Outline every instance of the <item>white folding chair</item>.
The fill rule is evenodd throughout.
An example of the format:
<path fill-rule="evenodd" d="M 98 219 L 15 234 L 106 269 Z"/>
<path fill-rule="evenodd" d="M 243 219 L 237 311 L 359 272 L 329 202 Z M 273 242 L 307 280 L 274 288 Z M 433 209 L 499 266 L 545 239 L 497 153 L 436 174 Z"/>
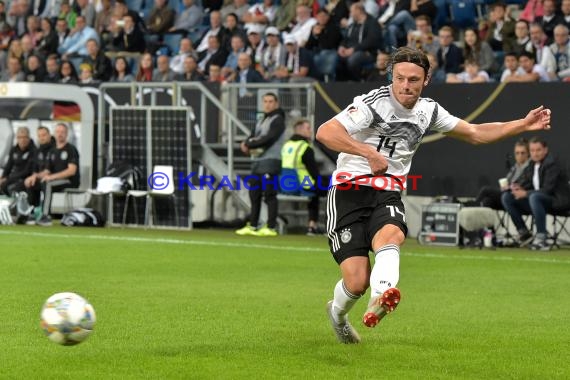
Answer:
<path fill-rule="evenodd" d="M 155 210 L 154 199 L 156 197 L 167 197 L 172 199 L 176 221 L 176 225 L 179 226 L 179 219 L 177 203 L 175 192 L 173 166 L 167 165 L 155 165 L 153 168 L 153 173 L 161 173 L 166 177 L 164 181 L 168 180 L 164 188 L 157 186 L 150 187 L 150 190 L 129 190 L 126 195 L 125 204 L 123 212 L 123 224 L 126 224 L 127 215 L 130 199 L 132 198 L 135 211 L 135 219 L 138 224 L 138 214 L 135 199 L 144 197 L 146 198 L 145 211 L 145 225 L 154 225 L 154 219 L 156 214 Z"/>

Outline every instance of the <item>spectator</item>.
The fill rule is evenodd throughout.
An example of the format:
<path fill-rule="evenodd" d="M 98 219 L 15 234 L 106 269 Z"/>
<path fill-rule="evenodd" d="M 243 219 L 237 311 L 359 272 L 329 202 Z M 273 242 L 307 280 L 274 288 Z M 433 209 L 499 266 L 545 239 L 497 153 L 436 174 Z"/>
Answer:
<path fill-rule="evenodd" d="M 279 41 L 279 30 L 275 27 L 270 27 L 265 30 L 267 46 L 264 51 L 259 67 L 260 72 L 267 81 L 280 81 L 280 79 L 276 77 L 276 73 L 279 68 L 285 65 L 286 47 Z"/>
<path fill-rule="evenodd" d="M 446 75 L 451 73 L 455 74 L 461 72 L 461 66 L 463 63 L 463 54 L 461 50 L 453 41 L 453 32 L 452 28 L 448 26 L 444 26 L 438 31 L 440 47 L 437 52 L 437 56 L 438 66 L 444 71 Z"/>
<path fill-rule="evenodd" d="M 45 69 L 42 60 L 36 55 L 32 55 L 28 58 L 25 70 L 25 81 L 30 82 L 37 82 L 39 83 L 44 82 L 45 73 Z"/>
<path fill-rule="evenodd" d="M 177 32 L 185 34 L 190 33 L 196 28 L 200 26 L 202 22 L 204 15 L 203 9 L 201 5 L 197 4 L 195 0 L 181 0 L 184 8 L 181 12 L 176 14 L 174 25 L 170 28 L 169 32 Z"/>
<path fill-rule="evenodd" d="M 382 31 L 376 20 L 366 13 L 361 3 L 353 3 L 350 8 L 350 12 L 353 22 L 348 29 L 346 35 L 337 51 L 339 58 L 337 69 L 337 78 L 340 80 L 349 80 L 360 81 L 362 78 L 362 67 L 374 62 L 376 58 L 377 50 L 382 49 Z"/>
<path fill-rule="evenodd" d="M 193 48 L 191 39 L 187 38 L 183 38 L 180 40 L 178 52 L 170 61 L 170 66 L 171 70 L 175 73 L 180 74 L 184 72 L 184 62 L 186 57 L 190 56 L 197 57 L 197 55 Z"/>
<path fill-rule="evenodd" d="M 95 27 L 96 11 L 94 5 L 88 0 L 75 0 L 76 9 L 77 11 L 77 15 L 80 15 L 84 17 L 86 25 L 93 28 Z"/>
<path fill-rule="evenodd" d="M 224 65 L 222 68 L 222 76 L 227 79 L 230 75 L 234 75 L 237 69 L 238 63 L 238 57 L 241 53 L 245 51 L 245 47 L 244 42 L 240 36 L 233 36 L 231 40 L 231 49 Z"/>
<path fill-rule="evenodd" d="M 74 30 L 76 26 L 76 22 L 77 14 L 72 8 L 69 0 L 62 0 L 61 4 L 60 5 L 60 11 L 58 17 L 59 19 L 63 19 L 67 22 L 67 26 L 70 30 Z"/>
<path fill-rule="evenodd" d="M 276 11 L 274 23 L 275 27 L 280 31 L 287 31 L 291 28 L 296 15 L 296 7 L 297 3 L 293 0 L 281 0 L 280 5 Z"/>
<path fill-rule="evenodd" d="M 132 21 L 134 29 L 142 33 L 147 33 L 146 25 L 144 21 L 138 12 L 140 10 L 133 10 L 128 8 L 126 4 L 125 0 L 116 0 L 113 9 L 113 16 L 118 20 L 123 20 L 126 15 L 130 16 Z M 115 33 L 115 31 L 112 32 Z"/>
<path fill-rule="evenodd" d="M 263 117 L 257 124 L 250 135 L 240 146 L 243 153 L 252 157 L 252 174 L 249 184 L 249 194 L 251 202 L 251 211 L 247 225 L 235 232 L 239 235 L 270 236 L 278 236 L 276 229 L 277 225 L 278 206 L 276 178 L 281 170 L 281 150 L 285 139 L 284 134 L 285 129 L 284 112 L 279 106 L 278 99 L 274 93 L 266 93 L 263 97 Z M 259 219 L 262 197 L 264 198 L 268 211 L 267 224 L 259 229 Z"/>
<path fill-rule="evenodd" d="M 38 143 L 38 147 L 34 156 L 33 172 L 24 180 L 25 190 L 28 195 L 28 202 L 34 206 L 40 206 L 40 201 L 41 181 L 46 174 L 49 164 L 49 153 L 55 146 L 55 140 L 51 135 L 48 128 L 44 126 L 40 126 L 37 130 Z"/>
<path fill-rule="evenodd" d="M 541 25 L 534 23 L 530 25 L 530 27 L 531 51 L 535 57 L 537 62 L 541 63 L 545 69 L 549 69 L 546 63 L 549 50 L 546 44 L 547 38 L 542 29 Z"/>
<path fill-rule="evenodd" d="M 41 177 L 41 186 L 44 196 L 42 206 L 42 216 L 38 223 L 40 225 L 47 226 L 52 224 L 50 216 L 49 217 L 53 192 L 64 190 L 66 188 L 77 188 L 80 182 L 79 161 L 79 155 L 77 149 L 67 141 L 68 137 L 68 128 L 66 124 L 62 123 L 58 123 L 55 128 L 55 135 L 56 145 L 49 153 L 49 161 L 48 166 Z"/>
<path fill-rule="evenodd" d="M 313 60 L 314 66 L 318 71 L 319 79 L 323 79 L 327 82 L 335 79 L 336 69 L 338 57 L 336 51 L 340 43 L 342 36 L 339 27 L 331 22 L 330 15 L 326 9 L 322 8 L 317 12 L 316 18 L 317 22 L 313 27 L 305 48 L 313 53 Z"/>
<path fill-rule="evenodd" d="M 411 14 L 410 7 L 412 2 L 404 0 L 389 0 L 384 7 L 380 9 L 381 15 L 378 19 L 378 22 L 384 32 L 384 44 L 389 52 L 399 47 L 404 45 L 404 41 L 409 31 L 414 29 L 415 25 L 415 21 Z"/>
<path fill-rule="evenodd" d="M 135 80 L 139 82 L 152 82 L 154 68 L 153 57 L 150 53 L 146 52 L 141 57 L 139 61 L 138 69 L 135 78 Z"/>
<path fill-rule="evenodd" d="M 237 16 L 239 22 L 241 22 L 243 15 L 247 12 L 250 7 L 247 0 L 233 0 L 228 4 L 222 7 L 219 12 L 221 16 L 224 20 L 228 14 L 232 13 Z"/>
<path fill-rule="evenodd" d="M 390 56 L 387 52 L 379 52 L 377 55 L 375 67 L 368 76 L 367 79 L 368 82 L 372 82 L 379 83 L 379 85 L 385 85 L 389 84 L 390 80 L 388 68 Z"/>
<path fill-rule="evenodd" d="M 490 5 L 488 28 L 486 34 L 486 40 L 494 51 L 502 51 L 509 52 L 513 50 L 513 46 L 516 39 L 515 32 L 514 33 L 515 25 L 514 21 L 509 18 L 506 13 L 506 5 L 500 2 Z"/>
<path fill-rule="evenodd" d="M 546 82 L 550 81 L 550 79 L 544 68 L 540 65 L 535 63 L 535 59 L 533 54 L 525 51 L 520 54 L 519 59 L 519 67 L 516 72 L 515 75 L 511 75 L 504 78 L 504 82 Z"/>
<path fill-rule="evenodd" d="M 333 24 L 338 26 L 342 29 L 346 29 L 348 25 L 348 21 L 350 16 L 350 6 L 353 2 L 350 0 L 331 0 L 325 4 L 325 8 L 329 11 Z"/>
<path fill-rule="evenodd" d="M 0 82 L 21 82 L 25 81 L 25 75 L 23 71 L 21 62 L 18 58 L 14 57 L 8 57 L 8 70 L 3 72 L 0 78 Z"/>
<path fill-rule="evenodd" d="M 503 210 L 503 206 L 501 202 L 502 193 L 506 191 L 510 191 L 510 187 L 520 178 L 523 172 L 529 164 L 530 160 L 528 141 L 522 137 L 515 143 L 514 152 L 515 163 L 509 170 L 506 176 L 507 184 L 506 186 L 495 187 L 487 186 L 482 188 L 476 198 L 475 202 L 483 207 L 487 207 L 497 210 Z"/>
<path fill-rule="evenodd" d="M 62 60 L 60 67 L 60 83 L 65 84 L 77 84 L 79 80 L 75 67 L 71 62 L 67 60 Z"/>
<path fill-rule="evenodd" d="M 464 33 L 464 46 L 463 53 L 465 61 L 470 60 L 476 62 L 480 70 L 482 70 L 488 73 L 494 73 L 499 69 L 495 59 L 493 52 L 489 44 L 485 41 L 480 40 L 478 33 L 473 28 L 467 28 Z"/>
<path fill-rule="evenodd" d="M 22 64 L 23 64 L 25 68 L 27 65 L 27 61 L 30 56 L 34 54 L 34 46 L 31 37 L 27 34 L 23 36 L 22 36 L 20 40 L 22 48 L 22 53 L 21 58 Z"/>
<path fill-rule="evenodd" d="M 69 57 L 78 56 L 85 56 L 89 54 L 86 47 L 88 40 L 93 39 L 99 43 L 99 37 L 96 31 L 91 27 L 86 25 L 84 16 L 78 16 L 76 20 L 76 27 L 72 29 L 62 44 L 58 49 L 58 53 L 61 54 L 64 59 Z"/>
<path fill-rule="evenodd" d="M 423 51 L 427 54 L 437 55 L 437 51 L 439 48 L 439 41 L 432 31 L 432 22 L 428 15 L 420 15 L 415 18 L 415 30 L 408 32 L 408 47 L 412 47 Z"/>
<path fill-rule="evenodd" d="M 92 65 L 88 63 L 83 63 L 80 66 L 79 84 L 96 84 L 100 82 L 101 81 L 96 80 L 93 75 L 93 70 L 94 72 Z"/>
<path fill-rule="evenodd" d="M 11 149 L 8 156 L 8 160 L 0 177 L 0 195 L 12 196 L 16 192 L 25 191 L 25 179 L 33 173 L 36 150 L 34 143 L 30 140 L 30 133 L 28 127 L 19 127 L 16 133 L 17 143 Z"/>
<path fill-rule="evenodd" d="M 110 60 L 100 49 L 98 41 L 94 39 L 89 39 L 87 42 L 87 51 L 88 55 L 83 62 L 87 63 L 91 66 L 92 70 L 93 78 L 96 81 L 105 82 L 109 80 L 111 76 L 112 72 L 112 65 Z"/>
<path fill-rule="evenodd" d="M 200 73 L 209 72 L 208 68 L 210 64 L 215 64 L 221 67 L 225 64 L 227 56 L 227 52 L 220 48 L 220 38 L 216 35 L 210 35 L 208 38 L 209 46 L 207 50 L 199 53 L 198 60 L 198 69 Z"/>
<path fill-rule="evenodd" d="M 37 44 L 37 39 L 38 41 L 39 37 L 38 33 L 41 32 L 40 18 L 34 15 L 28 15 L 26 21 L 26 32 L 24 35 L 29 37 L 31 40 L 32 47 L 35 48 Z"/>
<path fill-rule="evenodd" d="M 168 4 L 168 0 L 154 0 L 154 4 L 155 4 L 150 13 L 146 24 L 149 32 L 155 34 L 163 34 L 169 31 L 173 27 L 176 13 Z"/>
<path fill-rule="evenodd" d="M 501 82 L 505 82 L 507 77 L 516 75 L 519 66 L 518 65 L 518 59 L 517 54 L 513 53 L 506 53 L 504 57 L 504 66 L 505 68 L 501 76 L 500 80 Z"/>
<path fill-rule="evenodd" d="M 558 24 L 554 30 L 554 42 L 549 46 L 546 54 L 545 55 L 545 67 L 550 79 L 554 81 L 563 80 L 570 77 L 570 44 L 569 31 L 567 26 L 563 24 Z"/>
<path fill-rule="evenodd" d="M 250 28 L 247 32 L 247 45 L 246 52 L 251 56 L 254 66 L 256 70 L 260 71 L 261 63 L 264 51 L 267 45 L 265 41 L 261 36 L 261 32 L 260 28 L 254 26 Z"/>
<path fill-rule="evenodd" d="M 195 56 L 189 55 L 184 59 L 184 63 L 183 65 L 184 69 L 183 73 L 177 75 L 175 80 L 182 81 L 204 81 L 205 77 L 197 71 L 197 62 Z M 210 68 L 211 69 L 213 65 L 211 65 Z"/>
<path fill-rule="evenodd" d="M 272 24 L 275 19 L 276 13 L 278 6 L 275 5 L 273 0 L 262 0 L 254 4 L 243 14 L 241 20 L 245 25 L 245 30 L 252 26 L 256 25 L 260 27 L 264 30 L 268 25 Z"/>
<path fill-rule="evenodd" d="M 437 57 L 433 54 L 426 54 L 430 64 L 428 75 L 429 82 L 434 84 L 445 83 L 446 79 L 446 74 L 444 70 L 439 67 Z"/>
<path fill-rule="evenodd" d="M 522 218 L 522 214 L 532 214 L 536 228 L 536 235 L 531 246 L 532 250 L 551 250 L 546 241 L 547 236 L 546 223 L 546 213 L 558 210 L 567 210 L 570 206 L 570 189 L 567 176 L 561 165 L 550 153 L 546 141 L 534 136 L 529 142 L 529 146 L 531 161 L 517 181 L 511 187 L 511 192 L 504 192 L 502 196 L 502 203 L 504 208 L 510 216 L 518 231 L 521 245 L 527 245 L 533 238 Z"/>
<path fill-rule="evenodd" d="M 39 34 L 39 38 L 36 45 L 35 51 L 39 54 L 44 58 L 45 58 L 52 54 L 56 54 L 59 43 L 58 42 L 58 37 L 56 33 L 53 29 L 50 20 L 46 18 L 41 20 L 41 30 Z"/>
<path fill-rule="evenodd" d="M 225 80 L 221 74 L 221 66 L 220 66 L 216 64 L 211 64 L 208 69 L 208 73 L 207 80 L 208 82 L 217 83 L 221 83 L 225 82 Z M 200 74 L 199 70 L 198 73 Z"/>
<path fill-rule="evenodd" d="M 242 84 L 239 89 L 238 93 L 241 98 L 252 95 L 247 88 L 247 83 L 261 83 L 265 81 L 262 75 L 256 70 L 252 66 L 251 57 L 246 53 L 240 53 L 238 59 L 238 70 L 229 77 L 227 79 L 228 82 L 233 82 Z"/>
<path fill-rule="evenodd" d="M 58 58 L 56 54 L 52 54 L 47 57 L 46 62 L 46 74 L 44 77 L 44 83 L 59 83 L 61 78 L 60 77 L 60 70 Z"/>
<path fill-rule="evenodd" d="M 569 30 L 570 28 L 570 0 L 562 0 L 561 5 L 561 12 L 562 22 Z"/>
<path fill-rule="evenodd" d="M 515 32 L 516 38 L 515 42 L 513 46 L 513 53 L 519 54 L 523 51 L 527 51 L 532 52 L 532 43 L 530 38 L 530 34 L 529 25 L 525 20 L 518 20 L 515 25 Z"/>
<path fill-rule="evenodd" d="M 111 82 L 119 82 L 128 83 L 133 82 L 135 78 L 132 74 L 132 72 L 129 61 L 123 56 L 119 56 L 115 58 L 113 73 L 111 78 Z"/>
<path fill-rule="evenodd" d="M 210 45 L 209 38 L 211 36 L 216 36 L 220 37 L 220 42 L 223 35 L 223 28 L 221 22 L 221 16 L 219 11 L 214 11 L 210 13 L 210 23 L 208 28 L 201 38 L 196 49 L 197 53 L 199 54 L 209 49 Z"/>
<path fill-rule="evenodd" d="M 311 66 L 311 57 L 309 52 L 305 49 L 297 45 L 296 39 L 289 34 L 284 41 L 286 49 L 285 62 L 284 60 L 285 65 L 278 68 L 275 74 L 276 77 L 285 82 L 302 82 L 313 81 L 313 79 L 309 77 Z"/>
<path fill-rule="evenodd" d="M 457 74 L 451 73 L 447 74 L 446 83 L 482 83 L 489 82 L 490 78 L 487 72 L 480 69 L 479 64 L 475 60 L 469 59 L 465 61 L 465 70 L 462 72 Z"/>
<path fill-rule="evenodd" d="M 238 22 L 237 15 L 231 13 L 226 16 L 224 26 L 222 30 L 222 46 L 225 50 L 229 51 L 231 48 L 231 40 L 234 35 L 239 35 L 245 43 L 247 37 L 245 32 Z"/>
<path fill-rule="evenodd" d="M 112 26 L 114 10 L 113 9 L 111 0 L 102 0 L 100 1 L 102 8 L 98 13 L 97 11 L 94 28 L 101 37 L 103 47 L 112 42 Z"/>
<path fill-rule="evenodd" d="M 13 0 L 10 5 L 10 8 L 6 20 L 13 28 L 17 37 L 21 37 L 27 32 L 26 27 L 26 18 L 29 13 L 29 4 L 28 0 Z"/>
<path fill-rule="evenodd" d="M 318 230 L 319 210 L 319 198 L 326 195 L 326 191 L 322 191 L 318 182 L 320 178 L 319 170 L 311 144 L 314 135 L 309 120 L 298 120 L 294 125 L 294 133 L 290 138 L 283 146 L 281 153 L 282 167 L 281 176 L 291 182 L 295 182 L 295 186 L 288 186 L 288 190 L 282 185 L 282 192 L 287 194 L 309 196 L 310 200 L 308 204 L 308 220 L 307 235 L 314 236 L 318 234 L 323 234 Z"/>
<path fill-rule="evenodd" d="M 135 21 L 131 15 L 128 14 L 122 17 L 122 24 L 115 22 L 115 26 L 112 26 L 113 36 L 113 45 L 116 51 L 128 53 L 143 53 L 146 49 L 146 43 L 143 35 L 140 30 L 136 26 Z"/>
<path fill-rule="evenodd" d="M 311 17 L 311 10 L 308 6 L 304 5 L 298 5 L 296 8 L 296 23 L 291 29 L 288 34 L 294 37 L 297 42 L 298 46 L 304 47 L 310 36 L 313 27 L 317 22 L 315 18 Z"/>
<path fill-rule="evenodd" d="M 56 34 L 58 42 L 57 47 L 58 45 L 58 47 L 62 45 L 69 34 L 69 28 L 65 19 L 57 19 L 56 24 Z"/>
<path fill-rule="evenodd" d="M 174 80 L 175 74 L 170 68 L 170 58 L 166 55 L 159 55 L 157 59 L 157 67 L 153 73 L 152 81 L 157 82 L 169 82 Z"/>
<path fill-rule="evenodd" d="M 556 25 L 564 23 L 564 19 L 556 13 L 556 0 L 543 0 L 543 15 L 535 18 L 535 22 L 541 25 L 544 32 L 547 37 L 546 43 L 549 44 L 553 43 L 554 39 L 554 29 Z"/>

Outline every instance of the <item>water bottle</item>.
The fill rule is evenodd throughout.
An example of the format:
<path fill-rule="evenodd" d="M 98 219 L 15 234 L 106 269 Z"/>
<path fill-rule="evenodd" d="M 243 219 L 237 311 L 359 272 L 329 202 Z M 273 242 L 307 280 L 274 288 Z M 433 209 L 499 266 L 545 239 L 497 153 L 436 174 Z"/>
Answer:
<path fill-rule="evenodd" d="M 493 246 L 493 232 L 489 229 L 485 229 L 485 231 L 483 237 L 483 243 L 484 247 L 488 248 L 492 248 Z"/>

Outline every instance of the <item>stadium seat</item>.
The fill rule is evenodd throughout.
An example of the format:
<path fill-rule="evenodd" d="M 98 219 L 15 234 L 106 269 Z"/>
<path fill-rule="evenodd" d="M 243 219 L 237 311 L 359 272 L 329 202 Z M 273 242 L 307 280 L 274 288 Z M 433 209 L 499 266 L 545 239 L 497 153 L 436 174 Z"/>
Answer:
<path fill-rule="evenodd" d="M 568 228 L 566 225 L 570 217 L 570 210 L 563 211 L 556 211 L 549 214 L 553 217 L 552 230 L 552 248 L 560 248 L 560 240 L 559 238 L 562 233 L 564 233 L 568 236 L 570 236 L 569 226 Z"/>
<path fill-rule="evenodd" d="M 174 172 L 173 166 L 169 165 L 154 165 L 152 173 L 162 173 L 168 180 L 168 181 L 164 189 L 158 189 L 152 188 L 149 190 L 129 190 L 126 195 L 125 204 L 123 212 L 123 225 L 126 224 L 127 215 L 130 199 L 132 198 L 135 211 L 135 219 L 138 224 L 138 217 L 135 199 L 144 197 L 146 198 L 145 209 L 145 225 L 154 225 L 154 219 L 155 215 L 153 198 L 158 197 L 169 197 L 173 202 L 173 206 L 175 214 L 177 228 L 180 226 L 179 219 L 177 201 L 175 193 L 174 178 L 173 174 Z"/>
<path fill-rule="evenodd" d="M 450 12 L 451 20 L 451 24 L 456 28 L 460 29 L 464 29 L 470 27 L 476 27 L 477 25 L 478 13 L 477 9 L 476 0 L 450 0 L 448 1 Z"/>

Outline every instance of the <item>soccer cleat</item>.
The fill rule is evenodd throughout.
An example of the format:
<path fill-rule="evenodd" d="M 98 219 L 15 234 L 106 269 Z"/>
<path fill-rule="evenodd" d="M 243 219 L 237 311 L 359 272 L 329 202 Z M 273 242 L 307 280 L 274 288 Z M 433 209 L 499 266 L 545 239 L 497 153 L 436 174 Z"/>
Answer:
<path fill-rule="evenodd" d="M 268 226 L 263 226 L 263 227 L 257 230 L 253 233 L 254 236 L 265 237 L 271 237 L 278 236 L 278 234 L 276 230 L 271 228 L 266 227 Z"/>
<path fill-rule="evenodd" d="M 248 235 L 252 236 L 256 234 L 256 229 L 251 226 L 250 223 L 247 223 L 245 227 L 242 228 L 235 231 L 236 234 L 242 236 Z"/>
<path fill-rule="evenodd" d="M 331 324 L 336 335 L 338 340 L 342 343 L 347 344 L 351 344 L 360 343 L 360 337 L 356 331 L 348 321 L 341 323 L 337 323 L 334 318 L 332 313 L 332 306 L 333 302 L 331 299 L 327 304 L 326 308 Z"/>
<path fill-rule="evenodd" d="M 552 247 L 544 240 L 538 240 L 534 239 L 536 240 L 530 245 L 530 249 L 534 251 L 550 251 Z"/>
<path fill-rule="evenodd" d="M 384 292 L 381 296 L 377 296 L 372 298 L 369 303 L 368 308 L 363 317 L 363 323 L 368 327 L 375 327 L 380 321 L 383 318 L 389 313 L 395 310 L 399 303 L 401 298 L 400 291 L 396 288 L 390 288 Z"/>

